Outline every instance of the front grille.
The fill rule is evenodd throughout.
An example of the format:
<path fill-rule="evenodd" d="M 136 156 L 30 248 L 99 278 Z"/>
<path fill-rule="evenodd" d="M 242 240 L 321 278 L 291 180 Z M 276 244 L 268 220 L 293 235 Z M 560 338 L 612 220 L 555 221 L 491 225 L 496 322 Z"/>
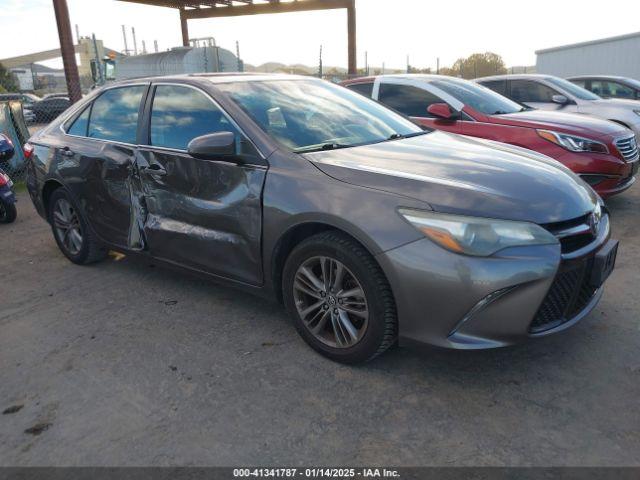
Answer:
<path fill-rule="evenodd" d="M 591 213 L 580 217 L 566 221 L 543 225 L 542 226 L 559 239 L 561 247 L 561 253 L 565 254 L 573 252 L 582 248 L 594 241 L 595 236 L 590 227 L 590 221 Z"/>
<path fill-rule="evenodd" d="M 563 264 L 534 319 L 530 326 L 530 333 L 539 333 L 556 327 L 571 320 L 581 312 L 589 303 L 597 291 L 590 284 L 593 259 L 587 259 L 568 267 Z"/>
<path fill-rule="evenodd" d="M 626 161 L 630 162 L 638 159 L 639 153 L 637 142 L 635 135 L 631 135 L 633 136 L 617 139 L 615 142 L 616 147 Z"/>

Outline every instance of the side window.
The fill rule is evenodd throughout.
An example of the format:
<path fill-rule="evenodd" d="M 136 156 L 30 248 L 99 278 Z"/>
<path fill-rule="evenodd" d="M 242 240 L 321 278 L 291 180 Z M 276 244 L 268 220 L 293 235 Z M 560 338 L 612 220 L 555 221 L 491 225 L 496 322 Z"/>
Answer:
<path fill-rule="evenodd" d="M 373 87 L 374 85 L 372 81 L 367 83 L 360 83 L 352 84 L 345 86 L 349 89 L 361 94 L 366 97 L 371 98 L 373 91 Z"/>
<path fill-rule="evenodd" d="M 389 84 L 382 83 L 380 86 L 379 97 L 379 101 L 383 103 L 391 108 L 408 116 L 415 117 L 432 117 L 426 110 L 432 103 L 442 103 L 442 100 L 429 92 L 413 86 Z"/>
<path fill-rule="evenodd" d="M 156 146 L 184 150 L 192 139 L 207 134 L 225 131 L 238 132 L 221 111 L 203 92 L 188 87 L 168 85 L 160 85 L 156 87 L 152 105 L 150 125 L 150 144 Z"/>
<path fill-rule="evenodd" d="M 573 83 L 578 86 L 582 88 L 588 89 L 587 86 L 587 80 L 584 80 L 580 79 L 578 80 L 569 80 Z"/>
<path fill-rule="evenodd" d="M 136 144 L 139 109 L 146 86 L 132 86 L 130 87 L 121 87 L 107 90 L 94 101 L 91 111 L 87 137 Z"/>
<path fill-rule="evenodd" d="M 537 82 L 524 80 L 511 80 L 511 97 L 518 102 L 533 102 L 548 103 L 552 102 L 552 97 L 559 93 L 543 84 Z"/>
<path fill-rule="evenodd" d="M 497 80 L 495 81 L 490 81 L 482 82 L 482 85 L 502 95 L 507 96 L 507 80 Z"/>
<path fill-rule="evenodd" d="M 594 91 L 594 93 L 601 95 L 605 97 L 609 97 L 629 99 L 635 99 L 635 93 L 633 89 L 617 82 L 609 81 L 593 81 L 594 87 L 596 86 L 603 91 L 600 94 Z"/>
<path fill-rule="evenodd" d="M 91 111 L 91 107 L 89 105 L 75 120 L 67 130 L 68 135 L 84 136 L 83 137 L 87 136 L 88 127 L 89 123 L 89 116 Z"/>

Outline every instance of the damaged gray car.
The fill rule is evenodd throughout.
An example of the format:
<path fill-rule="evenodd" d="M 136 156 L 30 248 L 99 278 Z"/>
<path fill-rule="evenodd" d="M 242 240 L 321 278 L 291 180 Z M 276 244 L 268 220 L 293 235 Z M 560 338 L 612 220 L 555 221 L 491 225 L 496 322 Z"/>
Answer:
<path fill-rule="evenodd" d="M 285 76 L 207 74 L 141 79 L 113 84 L 92 93 L 28 141 L 28 191 L 39 213 L 49 222 L 60 251 L 76 264 L 88 264 L 104 258 L 108 250 L 143 254 L 283 302 L 305 342 L 322 354 L 341 362 L 365 362 L 397 343 L 416 342 L 461 349 L 497 348 L 560 331 L 581 320 L 597 303 L 616 259 L 617 242 L 610 239 L 609 216 L 594 191 L 559 163 L 530 151 L 485 140 L 423 130 L 395 112 L 346 89 L 314 78 Z"/>

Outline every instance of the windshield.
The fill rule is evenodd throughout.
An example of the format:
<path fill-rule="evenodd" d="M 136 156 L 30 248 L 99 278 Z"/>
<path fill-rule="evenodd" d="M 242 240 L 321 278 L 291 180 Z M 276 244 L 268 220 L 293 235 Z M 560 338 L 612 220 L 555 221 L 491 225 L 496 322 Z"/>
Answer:
<path fill-rule="evenodd" d="M 579 99 L 584 100 L 598 100 L 602 98 L 599 96 L 567 80 L 556 77 L 548 77 L 547 80 L 551 83 L 563 89 L 567 92 Z"/>
<path fill-rule="evenodd" d="M 438 80 L 431 83 L 432 85 L 442 90 L 473 109 L 486 115 L 493 115 L 514 113 L 522 111 L 526 109 L 521 105 L 504 97 L 490 89 L 486 87 L 470 82 L 458 80 Z"/>
<path fill-rule="evenodd" d="M 324 81 L 310 80 L 276 80 L 239 82 L 215 85 L 221 90 L 225 92 L 269 135 L 287 147 L 297 152 L 347 147 L 372 143 L 425 133 L 422 129 L 408 120 L 375 102 L 345 88 Z"/>

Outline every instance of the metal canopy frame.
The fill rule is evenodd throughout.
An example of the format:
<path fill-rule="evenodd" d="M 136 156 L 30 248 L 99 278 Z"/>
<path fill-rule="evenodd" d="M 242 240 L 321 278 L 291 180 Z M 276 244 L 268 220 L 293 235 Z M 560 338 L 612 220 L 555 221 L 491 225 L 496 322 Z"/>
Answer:
<path fill-rule="evenodd" d="M 347 9 L 348 45 L 348 74 L 357 74 L 356 24 L 355 0 L 292 0 L 288 1 L 280 0 L 117 0 L 124 2 L 142 4 L 150 6 L 159 6 L 179 9 L 183 43 L 184 46 L 189 46 L 188 19 L 217 18 L 250 15 L 284 13 L 336 9 Z"/>

